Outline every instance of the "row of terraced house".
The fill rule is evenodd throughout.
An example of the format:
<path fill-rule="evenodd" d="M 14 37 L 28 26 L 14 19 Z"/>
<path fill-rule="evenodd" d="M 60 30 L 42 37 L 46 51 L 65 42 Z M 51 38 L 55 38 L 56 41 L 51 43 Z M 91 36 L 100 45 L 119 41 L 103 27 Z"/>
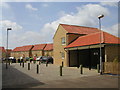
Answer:
<path fill-rule="evenodd" d="M 15 59 L 20 59 L 22 57 L 23 58 L 32 57 L 36 56 L 34 57 L 45 56 L 53 56 L 53 44 L 37 44 L 35 45 L 29 45 L 18 47 L 17 47 L 14 49 L 13 50 L 11 53 L 11 56 L 17 58 Z"/>

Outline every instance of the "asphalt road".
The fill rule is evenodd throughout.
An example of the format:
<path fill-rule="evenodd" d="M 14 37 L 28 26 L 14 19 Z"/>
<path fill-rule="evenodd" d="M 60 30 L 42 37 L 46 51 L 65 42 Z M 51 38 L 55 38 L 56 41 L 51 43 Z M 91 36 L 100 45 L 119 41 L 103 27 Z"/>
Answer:
<path fill-rule="evenodd" d="M 63 76 L 59 76 L 59 67 L 54 65 L 50 65 L 47 67 L 44 66 L 46 65 L 42 65 L 40 66 L 42 70 L 41 71 L 39 74 L 36 74 L 36 64 L 31 64 L 31 70 L 27 70 L 27 63 L 24 68 L 22 67 L 18 64 L 13 64 L 8 67 L 8 69 L 5 69 L 5 65 L 3 63 L 2 72 L 2 88 L 118 88 L 118 76 L 108 75 L 101 75 L 97 74 L 95 70 L 91 71 L 87 71 L 82 75 L 79 74 L 79 69 L 69 68 L 64 68 L 64 72 Z"/>

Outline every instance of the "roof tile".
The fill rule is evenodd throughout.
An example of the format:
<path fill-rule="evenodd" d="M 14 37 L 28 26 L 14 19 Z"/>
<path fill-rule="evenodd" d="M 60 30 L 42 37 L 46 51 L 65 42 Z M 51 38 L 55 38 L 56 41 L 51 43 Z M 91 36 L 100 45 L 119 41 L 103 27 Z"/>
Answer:
<path fill-rule="evenodd" d="M 53 50 L 53 44 L 47 44 L 45 48 L 43 49 L 46 50 Z"/>
<path fill-rule="evenodd" d="M 90 45 L 95 44 L 99 44 L 100 42 L 100 34 L 102 36 L 101 39 L 101 43 L 105 43 L 114 44 L 120 44 L 120 38 L 117 37 L 110 34 L 106 32 L 102 32 L 102 34 L 99 33 L 101 32 L 96 32 L 98 33 L 95 33 L 83 36 L 80 37 L 73 42 L 64 48 L 76 47 Z"/>
<path fill-rule="evenodd" d="M 34 45 L 34 46 L 32 50 L 43 50 L 45 48 L 46 44 L 38 44 Z"/>

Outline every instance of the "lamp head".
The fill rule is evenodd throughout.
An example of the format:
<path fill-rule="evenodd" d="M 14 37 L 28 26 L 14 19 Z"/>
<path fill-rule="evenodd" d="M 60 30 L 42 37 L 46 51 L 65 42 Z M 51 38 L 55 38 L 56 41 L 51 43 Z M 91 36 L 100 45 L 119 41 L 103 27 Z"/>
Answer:
<path fill-rule="evenodd" d="M 98 16 L 99 19 L 104 17 L 104 15 L 102 14 Z"/>
<path fill-rule="evenodd" d="M 7 28 L 7 30 L 12 30 L 12 28 Z"/>

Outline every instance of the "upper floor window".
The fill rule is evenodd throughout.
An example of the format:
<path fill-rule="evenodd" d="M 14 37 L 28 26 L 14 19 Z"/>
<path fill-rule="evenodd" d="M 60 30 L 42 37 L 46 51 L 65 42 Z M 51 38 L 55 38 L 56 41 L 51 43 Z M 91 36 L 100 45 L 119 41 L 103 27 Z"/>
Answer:
<path fill-rule="evenodd" d="M 65 45 L 66 42 L 65 37 L 62 37 L 61 40 L 62 45 Z"/>
<path fill-rule="evenodd" d="M 65 53 L 63 52 L 61 52 L 61 56 L 63 60 L 65 57 Z"/>

